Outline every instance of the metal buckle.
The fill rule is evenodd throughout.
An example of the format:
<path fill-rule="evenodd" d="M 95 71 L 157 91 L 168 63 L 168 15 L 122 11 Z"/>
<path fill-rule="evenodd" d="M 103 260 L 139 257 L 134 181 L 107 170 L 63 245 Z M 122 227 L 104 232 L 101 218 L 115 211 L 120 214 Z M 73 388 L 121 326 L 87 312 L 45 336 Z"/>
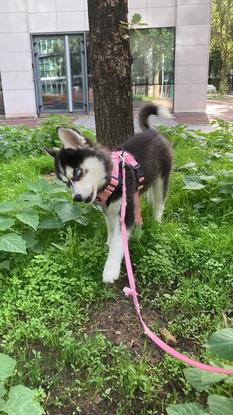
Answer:
<path fill-rule="evenodd" d="M 138 181 L 142 178 L 144 179 L 143 171 L 141 165 L 139 164 L 135 166 L 134 167 L 134 168 L 136 172 L 137 179 Z"/>

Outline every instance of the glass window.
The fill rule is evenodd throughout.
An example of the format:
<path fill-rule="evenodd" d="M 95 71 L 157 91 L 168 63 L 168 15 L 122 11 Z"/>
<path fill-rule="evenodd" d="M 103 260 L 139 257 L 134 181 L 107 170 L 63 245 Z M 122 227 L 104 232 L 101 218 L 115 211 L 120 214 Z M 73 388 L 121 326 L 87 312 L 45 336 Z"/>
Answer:
<path fill-rule="evenodd" d="M 174 28 L 157 28 L 155 29 L 142 29 L 132 30 L 130 35 L 131 53 L 133 58 L 132 73 L 133 92 L 134 100 L 147 100 L 147 99 L 155 101 L 162 100 L 166 101 L 168 106 L 173 107 L 174 76 L 174 52 L 175 32 Z"/>
<path fill-rule="evenodd" d="M 69 111 L 86 109 L 87 102 L 86 81 L 86 70 L 84 34 L 77 34 L 75 35 L 57 35 L 45 36 L 43 35 L 34 37 L 34 50 L 35 74 L 37 93 L 37 98 L 38 112 L 49 111 Z"/>

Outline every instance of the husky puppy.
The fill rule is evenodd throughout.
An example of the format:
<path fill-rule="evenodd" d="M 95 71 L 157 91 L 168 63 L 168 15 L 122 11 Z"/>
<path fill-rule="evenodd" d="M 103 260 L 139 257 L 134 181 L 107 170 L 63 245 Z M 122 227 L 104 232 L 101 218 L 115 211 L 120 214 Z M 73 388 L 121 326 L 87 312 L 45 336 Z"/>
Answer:
<path fill-rule="evenodd" d="M 104 191 L 110 182 L 113 165 L 111 157 L 111 151 L 97 143 L 93 142 L 89 139 L 84 137 L 77 131 L 70 128 L 58 127 L 58 134 L 63 146 L 60 150 L 52 149 L 47 149 L 48 153 L 55 158 L 55 168 L 57 176 L 71 188 L 73 199 L 78 202 L 98 203 L 98 194 Z M 169 141 L 157 131 L 149 128 L 148 121 L 149 116 L 153 114 L 171 118 L 169 112 L 153 104 L 148 104 L 141 109 L 139 115 L 140 126 L 144 131 L 129 138 L 121 148 L 133 155 L 139 164 L 144 177 L 144 183 L 143 192 L 147 192 L 148 202 L 152 205 L 155 221 L 161 222 L 172 162 L 172 150 Z M 103 282 L 112 283 L 119 277 L 123 251 L 119 217 L 120 213 L 122 190 L 122 181 L 121 168 L 119 168 L 119 182 L 105 204 L 101 206 L 104 214 L 107 226 L 109 251 L 103 274 Z M 135 222 L 135 202 L 134 195 L 138 188 L 137 174 L 132 166 L 126 164 L 126 181 L 127 203 L 125 221 L 129 237 Z"/>

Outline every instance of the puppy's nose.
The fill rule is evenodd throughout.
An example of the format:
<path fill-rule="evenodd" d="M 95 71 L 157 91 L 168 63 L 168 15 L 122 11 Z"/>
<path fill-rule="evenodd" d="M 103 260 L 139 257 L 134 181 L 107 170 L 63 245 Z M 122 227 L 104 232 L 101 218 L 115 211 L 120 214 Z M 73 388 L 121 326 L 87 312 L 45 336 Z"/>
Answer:
<path fill-rule="evenodd" d="M 74 200 L 78 202 L 81 202 L 82 200 L 82 196 L 79 194 L 75 194 L 74 196 Z"/>

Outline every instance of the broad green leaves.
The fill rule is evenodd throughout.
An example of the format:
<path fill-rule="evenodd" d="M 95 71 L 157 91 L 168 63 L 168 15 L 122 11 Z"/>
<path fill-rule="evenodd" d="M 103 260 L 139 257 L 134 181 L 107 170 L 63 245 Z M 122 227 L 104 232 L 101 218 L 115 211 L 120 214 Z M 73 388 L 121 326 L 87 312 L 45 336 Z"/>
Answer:
<path fill-rule="evenodd" d="M 0 203 L 0 251 L 9 252 L 22 253 L 26 254 L 26 248 L 35 250 L 41 248 L 38 238 L 36 238 L 36 231 L 40 231 L 50 229 L 59 229 L 68 222 L 73 221 L 80 223 L 82 225 L 86 225 L 87 221 L 84 215 L 86 208 L 72 202 L 67 199 L 68 191 L 64 184 L 54 180 L 48 181 L 40 177 L 37 181 L 27 183 L 27 191 L 21 194 L 15 201 Z M 34 233 L 29 233 L 30 228 Z"/>
<path fill-rule="evenodd" d="M 9 415 L 41 415 L 45 412 L 35 400 L 35 391 L 28 388 L 22 385 L 18 385 L 11 388 L 9 394 L 9 398 L 3 408 L 4 412 Z"/>
<path fill-rule="evenodd" d="M 199 176 L 195 175 L 196 176 L 184 176 L 183 180 L 185 184 L 184 190 L 185 189 L 190 190 L 199 190 L 204 188 L 206 186 L 202 184 L 201 179 Z"/>
<path fill-rule="evenodd" d="M 75 128 L 70 118 L 66 116 L 51 115 L 39 126 L 33 129 L 25 127 L 21 125 L 17 126 L 0 125 L 0 139 L 1 143 L 0 150 L 0 160 L 6 160 L 13 159 L 14 157 L 19 155 L 32 156 L 36 156 L 40 154 L 45 154 L 44 149 L 47 147 L 56 147 L 60 145 L 60 141 L 57 134 L 56 130 L 59 125 L 63 125 L 65 127 L 70 127 Z"/>
<path fill-rule="evenodd" d="M 59 217 L 46 216 L 41 219 L 39 225 L 39 229 L 58 229 L 62 226 L 62 222 Z"/>
<path fill-rule="evenodd" d="M 233 153 L 227 153 L 229 152 L 225 153 L 225 155 L 228 159 L 229 161 L 233 162 Z"/>
<path fill-rule="evenodd" d="M 44 193 L 48 193 L 52 194 L 57 193 L 67 193 L 67 189 L 63 183 L 62 182 L 58 182 L 52 181 L 54 182 L 49 182 L 46 180 L 42 178 L 40 178 L 35 181 L 27 183 L 27 188 L 33 192 L 34 192 L 37 194 Z"/>
<path fill-rule="evenodd" d="M 205 415 L 209 412 L 205 412 L 203 408 L 201 408 L 198 404 L 192 403 L 187 403 L 189 404 L 173 405 L 167 408 L 167 414 L 170 415 Z"/>
<path fill-rule="evenodd" d="M 2 381 L 3 383 L 8 377 L 12 376 L 14 369 L 15 369 L 16 361 L 8 356 L 4 354 L 0 353 L 0 393 L 0 397 L 2 397 L 3 387 Z"/>
<path fill-rule="evenodd" d="M 179 170 L 197 170 L 197 166 L 196 162 L 189 162 L 191 163 L 186 163 L 186 164 L 180 167 L 179 166 Z"/>
<path fill-rule="evenodd" d="M 20 235 L 13 233 L 9 233 L 0 237 L 0 251 L 10 252 L 21 253 L 26 254 L 26 243 Z"/>
<path fill-rule="evenodd" d="M 27 209 L 22 212 L 16 215 L 17 219 L 33 228 L 35 230 L 37 230 L 39 223 L 39 214 L 36 212 L 30 209 Z"/>
<path fill-rule="evenodd" d="M 3 399 L 7 393 L 7 390 L 4 385 L 4 383 L 8 378 L 12 376 L 16 365 L 16 361 L 8 356 L 0 353 L 0 411 L 4 412 L 4 414 L 11 415 L 42 415 L 44 412 L 41 406 L 36 402 L 35 396 L 36 390 L 31 390 L 23 385 L 19 385 L 11 387 L 8 394 L 7 400 Z"/>
<path fill-rule="evenodd" d="M 0 231 L 4 231 L 10 228 L 15 224 L 15 220 L 10 218 L 2 217 L 0 217 Z"/>
<path fill-rule="evenodd" d="M 208 398 L 209 411 L 210 415 L 232 415 L 233 413 L 233 399 L 230 399 L 223 396 L 214 395 L 210 395 Z"/>
<path fill-rule="evenodd" d="M 193 368 L 188 368 L 183 370 L 187 381 L 196 389 L 201 391 L 206 389 L 210 386 L 228 378 L 228 376 L 221 374 L 217 374 L 209 372 L 207 372 Z"/>
<path fill-rule="evenodd" d="M 233 415 L 233 400 L 224 396 L 214 395 L 210 395 L 208 398 L 208 408 L 206 409 L 195 403 L 190 403 L 178 405 L 173 405 L 167 408 L 167 415 L 202 415 L 206 414 L 211 415 Z M 226 375 L 207 372 L 193 368 L 188 368 L 183 371 L 187 381 L 196 389 L 200 391 L 206 390 L 219 382 L 223 382 L 229 385 L 233 385 L 233 376 Z M 216 354 L 217 356 L 229 361 L 233 361 L 233 329 L 229 328 L 225 328 L 211 335 L 206 345 L 209 351 Z M 229 367 L 229 365 L 222 364 L 222 367 Z"/>
<path fill-rule="evenodd" d="M 72 220 L 76 220 L 81 216 L 82 212 L 81 207 L 76 204 L 60 203 L 55 206 L 55 211 L 60 218 L 63 224 L 64 223 L 65 223 Z"/>
<path fill-rule="evenodd" d="M 17 201 L 14 201 L 10 202 L 4 202 L 0 203 L 0 213 L 7 213 L 12 211 L 16 209 L 17 209 L 18 205 Z"/>
<path fill-rule="evenodd" d="M 225 201 L 232 204 L 233 192 L 233 171 L 232 167 L 233 155 L 233 123 L 228 123 L 221 120 L 216 120 L 214 125 L 219 127 L 208 133 L 204 133 L 196 130 L 187 130 L 184 125 L 171 129 L 163 128 L 165 136 L 169 137 L 173 142 L 177 140 L 178 144 L 182 141 L 186 141 L 192 147 L 197 149 L 197 160 L 191 161 L 177 167 L 176 170 L 180 176 L 180 172 L 185 172 L 182 178 L 184 185 L 183 189 L 188 190 L 196 199 L 192 205 L 197 209 L 205 208 L 209 203 L 210 205 L 214 204 L 221 209 Z"/>
<path fill-rule="evenodd" d="M 35 205 L 39 205 L 43 200 L 40 194 L 32 193 L 34 192 L 24 192 L 19 196 L 17 200 L 20 202 L 29 202 L 31 206 Z"/>
<path fill-rule="evenodd" d="M 233 329 L 230 328 L 226 328 L 212 334 L 209 339 L 206 346 L 211 352 L 224 359 L 233 361 Z"/>
<path fill-rule="evenodd" d="M 208 409 L 206 410 L 202 407 L 196 403 L 192 403 L 176 405 L 172 405 L 167 408 L 167 414 L 170 415 L 233 415 L 233 400 L 222 396 L 214 395 L 210 395 L 208 398 Z"/>

